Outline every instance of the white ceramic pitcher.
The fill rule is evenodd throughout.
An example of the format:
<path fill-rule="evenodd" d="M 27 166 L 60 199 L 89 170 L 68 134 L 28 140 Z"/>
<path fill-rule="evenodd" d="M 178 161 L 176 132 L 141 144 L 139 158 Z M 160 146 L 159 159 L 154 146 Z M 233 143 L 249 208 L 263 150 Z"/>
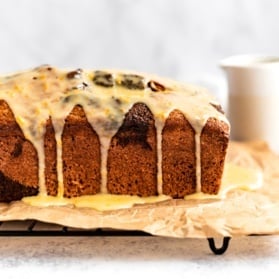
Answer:
<path fill-rule="evenodd" d="M 220 65 L 225 71 L 227 77 L 228 87 L 228 115 L 231 125 L 231 135 L 232 139 L 241 141 L 252 140 L 265 140 L 273 150 L 279 153 L 279 57 L 274 56 L 254 55 L 241 55 L 229 57 L 223 60 Z"/>

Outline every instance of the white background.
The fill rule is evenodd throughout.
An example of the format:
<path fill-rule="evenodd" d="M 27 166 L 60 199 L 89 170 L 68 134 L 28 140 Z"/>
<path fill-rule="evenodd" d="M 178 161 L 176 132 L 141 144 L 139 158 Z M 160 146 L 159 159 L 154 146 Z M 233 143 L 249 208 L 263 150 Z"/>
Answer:
<path fill-rule="evenodd" d="M 94 279 L 113 279 L 117 278 L 124 279 L 166 279 L 193 279 L 197 278 L 216 279 L 263 278 L 267 279 L 278 278 L 279 264 L 279 236 L 264 236 L 236 237 L 232 239 L 229 248 L 225 254 L 218 256 L 212 254 L 205 239 L 178 239 L 154 237 L 111 237 L 35 237 L 31 238 L 27 237 L 5 238 L 0 238 L 0 262 L 1 278 L 40 279 L 66 278 L 81 279 L 87 278 Z"/>
<path fill-rule="evenodd" d="M 46 63 L 62 67 L 113 68 L 125 68 L 155 73 L 183 80 L 216 75 L 220 74 L 217 64 L 222 58 L 235 54 L 256 53 L 279 54 L 279 21 L 278 17 L 279 1 L 275 0 L 128 0 L 0 0 L 0 73 L 23 69 Z"/>
<path fill-rule="evenodd" d="M 226 111 L 227 95 L 225 78 L 218 65 L 220 60 L 230 55 L 251 53 L 276 55 L 279 51 L 279 22 L 278 17 L 279 1 L 273 0 L 133 0 L 0 0 L 0 74 L 29 68 L 44 64 L 61 67 L 108 68 L 122 68 L 149 72 L 205 86 L 215 94 Z"/>

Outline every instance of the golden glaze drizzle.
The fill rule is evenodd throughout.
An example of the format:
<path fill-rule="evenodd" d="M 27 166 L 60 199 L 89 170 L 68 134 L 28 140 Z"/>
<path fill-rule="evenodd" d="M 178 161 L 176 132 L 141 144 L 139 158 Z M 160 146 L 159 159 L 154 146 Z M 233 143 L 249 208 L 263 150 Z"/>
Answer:
<path fill-rule="evenodd" d="M 59 185 L 58 196 L 63 197 L 63 184 L 61 146 L 61 136 L 65 119 L 75 105 L 80 104 L 83 108 L 89 122 L 94 128 L 99 137 L 101 145 L 101 177 L 102 181 L 101 194 L 107 193 L 106 187 L 107 175 L 106 167 L 108 150 L 111 139 L 116 133 L 122 123 L 124 116 L 135 103 L 141 102 L 146 104 L 154 115 L 157 132 L 158 152 L 158 193 L 162 195 L 161 144 L 161 133 L 166 119 L 172 110 L 177 109 L 183 113 L 196 132 L 197 192 L 201 192 L 200 181 L 200 137 L 202 129 L 209 118 L 212 117 L 229 124 L 224 115 L 216 110 L 211 104 L 216 102 L 205 89 L 185 84 L 178 83 L 167 79 L 149 75 L 111 70 L 104 71 L 82 70 L 70 71 L 57 69 L 46 65 L 31 70 L 0 78 L 0 98 L 6 101 L 11 108 L 19 125 L 23 131 L 26 138 L 32 142 L 37 150 L 39 161 L 39 184 L 41 197 L 46 195 L 44 172 L 45 167 L 43 138 L 44 138 L 46 120 L 51 116 L 56 135 L 57 147 L 57 165 Z"/>
<path fill-rule="evenodd" d="M 157 203 L 171 199 L 168 196 L 162 195 L 147 197 L 143 198 L 143 197 L 124 195 L 98 194 L 97 195 L 85 196 L 68 199 L 69 198 L 46 196 L 32 196 L 23 198 L 24 202 L 32 206 L 71 206 L 92 208 L 99 211 L 123 209 L 124 208 L 130 208 L 137 204 Z M 216 195 L 205 194 L 200 192 L 185 196 L 186 200 L 223 199 L 226 197 L 231 190 L 252 191 L 260 188 L 263 183 L 263 175 L 260 170 L 245 168 L 228 163 L 225 167 L 222 183 L 219 193 Z"/>

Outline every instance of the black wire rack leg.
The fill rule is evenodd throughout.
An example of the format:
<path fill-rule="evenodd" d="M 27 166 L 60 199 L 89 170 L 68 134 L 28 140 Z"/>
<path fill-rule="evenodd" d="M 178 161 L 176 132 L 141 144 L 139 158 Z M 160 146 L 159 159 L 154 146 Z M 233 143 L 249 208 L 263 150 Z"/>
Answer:
<path fill-rule="evenodd" d="M 231 239 L 230 237 L 224 237 L 223 239 L 223 243 L 221 247 L 219 248 L 216 247 L 215 243 L 214 238 L 208 238 L 208 240 L 209 246 L 212 252 L 216 255 L 221 255 L 225 253 L 229 246 L 229 243 Z"/>

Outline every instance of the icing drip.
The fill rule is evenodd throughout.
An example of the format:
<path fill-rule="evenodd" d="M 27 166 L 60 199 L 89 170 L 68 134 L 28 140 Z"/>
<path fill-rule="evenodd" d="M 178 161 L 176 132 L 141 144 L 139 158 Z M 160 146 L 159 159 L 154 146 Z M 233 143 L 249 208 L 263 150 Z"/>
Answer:
<path fill-rule="evenodd" d="M 157 133 L 157 171 L 158 193 L 162 195 L 162 152 L 161 148 L 162 132 L 165 120 L 173 109 L 178 109 L 183 113 L 192 126 L 196 133 L 195 140 L 196 145 L 197 191 L 201 192 L 200 173 L 200 134 L 209 117 L 215 118 L 228 124 L 227 118 L 210 104 L 215 101 L 204 89 L 179 83 L 155 76 L 134 74 L 129 72 L 80 70 L 72 71 L 60 70 L 46 66 L 42 66 L 35 69 L 10 76 L 0 77 L 0 100 L 5 100 L 13 111 L 14 115 L 26 138 L 33 143 L 38 153 L 39 169 L 39 179 L 40 195 L 46 195 L 46 191 L 44 174 L 45 162 L 43 140 L 46 120 L 51 116 L 53 123 L 57 145 L 57 169 L 59 185 L 58 196 L 63 197 L 63 173 L 61 137 L 65 120 L 75 105 L 82 105 L 89 122 L 98 135 L 101 147 L 101 193 L 106 195 L 107 169 L 107 158 L 109 146 L 112 138 L 116 133 L 121 125 L 126 114 L 136 102 L 146 104 L 154 116 Z"/>
<path fill-rule="evenodd" d="M 62 152 L 62 131 L 60 132 L 56 132 L 55 135 L 56 140 L 57 144 L 57 171 L 58 185 L 58 189 L 57 196 L 59 197 L 63 197 L 64 192 L 63 177 L 63 169 Z"/>
<path fill-rule="evenodd" d="M 163 194 L 162 183 L 163 185 L 162 176 L 162 135 L 163 125 L 160 120 L 157 120 L 156 122 L 157 140 L 157 190 L 159 195 Z"/>
<path fill-rule="evenodd" d="M 101 193 L 105 194 L 106 192 L 107 194 L 107 186 L 106 188 L 107 182 L 107 163 L 108 151 L 110 143 L 110 140 L 104 140 L 104 138 L 101 142 Z"/>
<path fill-rule="evenodd" d="M 197 133 L 196 131 L 195 138 L 195 148 L 196 166 L 196 192 L 201 192 L 201 150 L 200 133 Z"/>
<path fill-rule="evenodd" d="M 42 195 L 47 195 L 47 193 L 45 183 L 45 174 L 44 176 L 45 170 L 45 162 L 44 149 L 44 145 L 43 138 L 42 136 L 42 140 L 37 141 L 34 145 L 37 151 L 38 156 L 38 160 L 39 170 L 38 168 L 39 174 L 39 185 L 40 185 L 39 189 L 39 193 Z"/>

